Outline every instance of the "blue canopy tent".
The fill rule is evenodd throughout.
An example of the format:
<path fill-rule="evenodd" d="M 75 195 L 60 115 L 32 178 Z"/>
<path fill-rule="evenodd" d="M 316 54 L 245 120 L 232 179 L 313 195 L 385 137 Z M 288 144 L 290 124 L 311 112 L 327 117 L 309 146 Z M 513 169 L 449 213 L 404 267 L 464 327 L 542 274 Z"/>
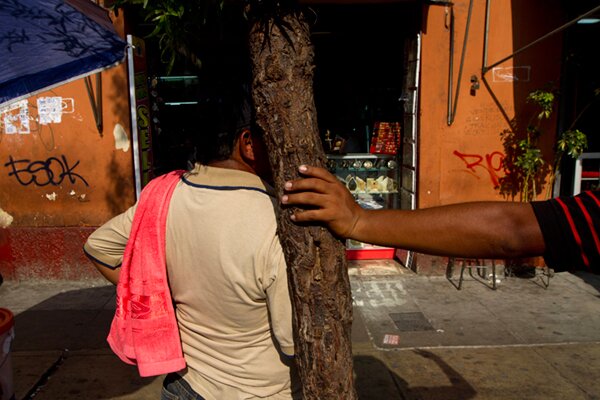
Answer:
<path fill-rule="evenodd" d="M 106 11 L 88 0 L 0 0 L 0 108 L 8 104 L 68 82 L 85 77 L 116 65 L 125 59 L 127 43 L 116 34 Z M 96 101 L 92 101 L 97 123 L 101 114 L 99 77 L 97 83 Z M 91 80 L 87 79 L 86 84 L 92 100 L 94 96 Z"/>

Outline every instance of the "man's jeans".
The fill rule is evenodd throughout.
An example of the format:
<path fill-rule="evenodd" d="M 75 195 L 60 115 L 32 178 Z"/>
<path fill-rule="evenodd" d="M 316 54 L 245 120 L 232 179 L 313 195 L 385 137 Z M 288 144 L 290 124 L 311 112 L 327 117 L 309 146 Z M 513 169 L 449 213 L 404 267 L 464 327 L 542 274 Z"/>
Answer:
<path fill-rule="evenodd" d="M 187 382 L 176 373 L 170 373 L 165 377 L 161 394 L 161 400 L 205 400 L 204 398 L 195 392 Z"/>

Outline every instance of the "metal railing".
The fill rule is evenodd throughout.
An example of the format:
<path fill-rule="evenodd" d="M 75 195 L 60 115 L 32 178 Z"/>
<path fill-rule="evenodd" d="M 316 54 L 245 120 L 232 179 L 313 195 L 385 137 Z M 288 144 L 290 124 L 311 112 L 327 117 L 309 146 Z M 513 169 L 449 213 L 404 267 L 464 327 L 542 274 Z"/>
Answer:
<path fill-rule="evenodd" d="M 581 155 L 576 159 L 574 176 L 573 191 L 573 195 L 578 195 L 581 191 L 582 180 L 591 179 L 596 180 L 600 180 L 600 178 L 583 178 L 583 161 L 587 159 L 600 159 L 600 152 L 594 152 L 592 153 L 585 153 Z"/>

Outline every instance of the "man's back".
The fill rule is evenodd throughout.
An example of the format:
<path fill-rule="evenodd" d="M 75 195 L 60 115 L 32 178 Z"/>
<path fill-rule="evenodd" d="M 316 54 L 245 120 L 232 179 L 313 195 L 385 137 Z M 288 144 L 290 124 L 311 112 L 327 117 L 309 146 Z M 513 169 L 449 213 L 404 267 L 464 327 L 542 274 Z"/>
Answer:
<path fill-rule="evenodd" d="M 165 234 L 167 275 L 187 369 L 166 375 L 161 393 L 165 399 L 192 394 L 192 398 L 219 399 L 258 399 L 287 400 L 301 396 L 293 365 L 293 350 L 292 315 L 284 257 L 276 232 L 275 205 L 276 199 L 260 178 L 269 180 L 271 173 L 261 130 L 252 123 L 252 105 L 245 86 L 234 85 L 230 90 L 224 88 L 222 97 L 217 97 L 214 120 L 197 133 L 195 168 L 183 175 L 182 181 L 177 183 L 170 199 Z M 121 288 L 127 288 L 130 272 L 126 263 L 124 280 L 121 276 L 120 266 L 130 236 L 135 206 L 107 222 L 90 236 L 84 250 L 101 274 Z M 144 230 L 148 235 L 128 248 L 144 252 L 156 233 Z M 143 220 L 147 210 L 142 208 L 138 218 Z M 135 271 L 145 271 L 142 264 Z M 156 355 L 160 355 L 162 349 L 156 349 Z"/>
<path fill-rule="evenodd" d="M 276 233 L 276 224 L 273 206 L 275 199 L 270 195 L 269 190 L 256 175 L 236 170 L 198 166 L 177 186 L 172 197 L 167 220 L 167 269 L 188 368 L 183 376 L 197 392 L 220 398 L 244 398 L 273 396 L 290 386 L 290 371 L 277 347 L 287 354 L 294 354 L 291 326 L 291 311 L 284 258 Z"/>

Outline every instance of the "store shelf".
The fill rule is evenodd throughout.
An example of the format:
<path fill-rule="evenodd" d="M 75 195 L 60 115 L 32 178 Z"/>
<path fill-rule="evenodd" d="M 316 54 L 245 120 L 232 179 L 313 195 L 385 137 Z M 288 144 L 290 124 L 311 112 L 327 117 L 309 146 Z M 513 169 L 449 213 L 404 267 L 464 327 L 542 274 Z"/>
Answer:
<path fill-rule="evenodd" d="M 354 196 L 358 204 L 365 209 L 390 209 L 397 208 L 399 203 L 398 182 L 399 178 L 397 156 L 388 154 L 354 153 L 340 155 L 328 155 L 328 168 L 348 189 Z M 346 244 L 347 260 L 394 259 L 395 249 L 370 245 L 365 243 L 349 240 Z"/>

